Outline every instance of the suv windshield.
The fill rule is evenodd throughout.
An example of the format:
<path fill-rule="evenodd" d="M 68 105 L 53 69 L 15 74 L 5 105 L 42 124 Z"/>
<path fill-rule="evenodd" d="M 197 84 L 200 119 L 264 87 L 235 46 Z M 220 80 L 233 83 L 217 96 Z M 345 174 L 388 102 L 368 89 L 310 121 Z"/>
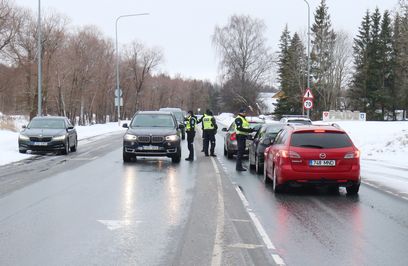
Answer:
<path fill-rule="evenodd" d="M 345 133 L 337 132 L 313 133 L 315 132 L 296 132 L 292 135 L 291 142 L 291 146 L 295 147 L 316 148 L 320 149 L 339 148 L 349 147 L 352 146 L 351 140 Z"/>
<path fill-rule="evenodd" d="M 174 121 L 171 115 L 163 114 L 140 114 L 135 116 L 131 124 L 131 127 L 171 127 L 171 128 L 175 127 L 174 122 Z"/>
<path fill-rule="evenodd" d="M 33 119 L 28 126 L 28 128 L 41 128 L 60 129 L 64 129 L 65 127 L 65 125 L 64 120 L 60 119 Z"/>

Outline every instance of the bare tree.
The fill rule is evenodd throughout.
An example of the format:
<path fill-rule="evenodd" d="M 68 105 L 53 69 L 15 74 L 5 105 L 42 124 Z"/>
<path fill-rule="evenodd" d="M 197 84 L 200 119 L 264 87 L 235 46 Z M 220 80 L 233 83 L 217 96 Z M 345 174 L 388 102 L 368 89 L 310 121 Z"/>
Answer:
<path fill-rule="evenodd" d="M 148 48 L 141 43 L 133 42 L 130 46 L 125 49 L 124 63 L 125 69 L 122 73 L 123 80 L 125 81 L 120 83 L 125 85 L 124 94 L 124 99 L 128 99 L 124 104 L 123 109 L 125 110 L 124 115 L 127 111 L 131 113 L 140 108 L 139 103 L 141 93 L 147 80 L 151 77 L 152 71 L 163 61 L 163 55 L 160 49 Z"/>
<path fill-rule="evenodd" d="M 22 22 L 22 17 L 21 10 L 14 6 L 7 0 L 0 0 L 0 51 L 2 51 L 13 39 L 20 29 Z"/>
<path fill-rule="evenodd" d="M 266 83 L 270 77 L 273 64 L 272 55 L 269 48 L 266 45 L 266 39 L 264 35 L 266 27 L 263 21 L 242 15 L 234 15 L 229 20 L 228 24 L 223 27 L 216 26 L 212 40 L 215 47 L 220 57 L 220 67 L 222 74 L 229 85 L 233 84 L 232 90 L 233 102 L 232 104 L 236 106 L 244 105 L 255 106 L 257 95 L 257 89 Z"/>

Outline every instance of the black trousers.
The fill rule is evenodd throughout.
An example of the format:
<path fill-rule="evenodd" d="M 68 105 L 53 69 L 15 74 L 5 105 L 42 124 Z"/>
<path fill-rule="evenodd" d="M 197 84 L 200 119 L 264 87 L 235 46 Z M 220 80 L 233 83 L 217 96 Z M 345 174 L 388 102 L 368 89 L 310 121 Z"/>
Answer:
<path fill-rule="evenodd" d="M 214 130 L 205 130 L 203 131 L 204 141 L 204 151 L 205 155 L 209 155 L 208 150 L 211 143 L 210 151 L 210 154 L 214 154 L 215 146 L 215 134 Z"/>
<path fill-rule="evenodd" d="M 242 164 L 243 154 L 244 156 L 246 145 L 246 139 L 247 139 L 246 135 L 241 135 L 237 134 L 236 136 L 237 140 L 237 156 L 236 165 L 236 169 L 239 169 L 243 167 Z"/>
<path fill-rule="evenodd" d="M 189 154 L 188 158 L 193 159 L 194 157 L 194 144 L 193 146 L 195 135 L 195 131 L 186 131 L 187 137 L 187 144 L 189 152 Z"/>

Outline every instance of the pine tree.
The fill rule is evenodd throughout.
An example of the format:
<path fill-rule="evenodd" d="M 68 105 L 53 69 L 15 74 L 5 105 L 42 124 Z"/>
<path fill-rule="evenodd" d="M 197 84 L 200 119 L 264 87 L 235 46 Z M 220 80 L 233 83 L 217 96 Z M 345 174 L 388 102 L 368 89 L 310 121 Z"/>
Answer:
<path fill-rule="evenodd" d="M 387 112 L 388 117 L 388 111 L 392 109 L 391 104 L 392 98 L 391 93 L 393 89 L 394 84 L 393 65 L 394 64 L 392 31 L 391 22 L 389 11 L 385 10 L 381 23 L 380 41 L 380 45 L 379 56 L 381 58 L 379 63 L 381 71 L 381 86 L 378 91 L 377 96 L 382 115 L 380 119 L 381 119 L 382 121 Z"/>
<path fill-rule="evenodd" d="M 311 73 L 314 83 L 311 87 L 315 90 L 314 108 L 313 109 L 315 113 L 314 117 L 320 117 L 319 115 L 322 111 L 331 109 L 333 103 L 329 102 L 333 93 L 334 88 L 333 79 L 333 52 L 336 39 L 336 35 L 333 30 L 331 24 L 330 16 L 328 12 L 328 7 L 325 0 L 321 0 L 321 2 L 315 13 L 315 21 L 312 27 L 312 33 L 313 37 L 312 41 L 311 64 Z"/>
<path fill-rule="evenodd" d="M 349 96 L 351 100 L 351 106 L 355 109 L 363 112 L 367 112 L 368 96 L 368 91 L 367 87 L 368 83 L 368 49 L 371 42 L 370 30 L 371 26 L 371 20 L 369 10 L 367 10 L 365 15 L 363 19 L 357 36 L 354 40 L 353 51 L 355 70 L 353 77 L 352 83 L 352 87 L 349 92 Z"/>
<path fill-rule="evenodd" d="M 278 100 L 274 114 L 279 118 L 285 114 L 302 114 L 302 93 L 306 85 L 306 79 L 305 60 L 306 56 L 304 51 L 305 49 L 297 32 L 291 39 L 287 26 L 283 32 L 281 38 L 279 58 L 279 79 L 284 96 Z"/>

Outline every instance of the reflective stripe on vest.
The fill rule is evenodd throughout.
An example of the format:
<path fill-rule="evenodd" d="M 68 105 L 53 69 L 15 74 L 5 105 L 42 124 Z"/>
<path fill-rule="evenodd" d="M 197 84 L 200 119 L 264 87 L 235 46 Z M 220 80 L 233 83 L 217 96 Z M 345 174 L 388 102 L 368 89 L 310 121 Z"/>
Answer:
<path fill-rule="evenodd" d="M 215 128 L 212 122 L 213 116 L 207 115 L 203 118 L 203 129 L 206 130 L 213 129 Z"/>
<path fill-rule="evenodd" d="M 186 131 L 193 131 L 195 130 L 195 126 L 197 123 L 197 119 L 194 117 L 191 116 L 187 118 Z M 194 124 L 192 128 L 191 126 L 191 120 L 195 121 L 194 122 Z"/>
<path fill-rule="evenodd" d="M 237 118 L 241 119 L 242 123 L 242 128 L 246 129 L 250 129 L 250 125 L 248 121 L 243 117 L 239 115 L 238 114 Z M 239 131 L 237 127 L 237 126 L 235 126 L 235 130 L 236 134 L 243 135 L 247 135 L 250 133 L 248 132 Z"/>

